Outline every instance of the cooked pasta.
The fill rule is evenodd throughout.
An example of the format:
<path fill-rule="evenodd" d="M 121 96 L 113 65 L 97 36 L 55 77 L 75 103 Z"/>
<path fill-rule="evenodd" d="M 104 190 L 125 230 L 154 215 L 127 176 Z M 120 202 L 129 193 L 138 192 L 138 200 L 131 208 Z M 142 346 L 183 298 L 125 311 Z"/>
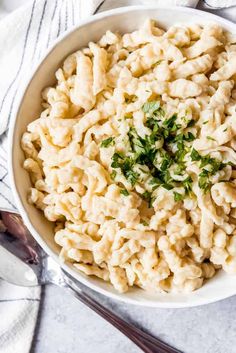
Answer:
<path fill-rule="evenodd" d="M 214 23 L 203 26 L 195 24 L 173 26 L 166 32 L 156 26 L 155 21 L 147 20 L 140 29 L 123 35 L 107 31 L 99 41 L 70 55 L 56 72 L 57 84 L 43 91 L 43 111 L 38 119 L 30 123 L 22 138 L 22 147 L 26 156 L 24 167 L 30 174 L 32 185 L 28 200 L 45 213 L 45 218 L 55 223 L 55 242 L 61 246 L 61 260 L 72 263 L 75 269 L 111 282 L 120 293 L 135 285 L 147 290 L 163 292 L 181 292 L 196 290 L 220 268 L 231 274 L 236 274 L 236 84 L 235 44 L 231 41 L 232 36 Z"/>

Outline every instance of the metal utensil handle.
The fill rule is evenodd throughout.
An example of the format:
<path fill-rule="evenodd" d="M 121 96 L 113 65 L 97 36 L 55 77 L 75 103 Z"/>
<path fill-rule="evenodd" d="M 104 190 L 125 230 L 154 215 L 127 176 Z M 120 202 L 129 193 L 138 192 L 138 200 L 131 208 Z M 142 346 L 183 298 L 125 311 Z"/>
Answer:
<path fill-rule="evenodd" d="M 181 351 L 171 347 L 167 344 L 147 333 L 138 328 L 133 325 L 128 323 L 105 307 L 99 303 L 82 291 L 78 291 L 69 285 L 67 287 L 74 296 L 99 315 L 118 329 L 146 353 L 181 353 Z"/>

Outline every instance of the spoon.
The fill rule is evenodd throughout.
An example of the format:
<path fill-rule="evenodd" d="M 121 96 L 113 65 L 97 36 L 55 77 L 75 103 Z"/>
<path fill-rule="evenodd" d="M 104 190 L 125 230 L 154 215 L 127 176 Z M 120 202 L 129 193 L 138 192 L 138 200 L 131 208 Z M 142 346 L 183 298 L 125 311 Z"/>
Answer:
<path fill-rule="evenodd" d="M 56 262 L 44 252 L 42 248 L 38 245 L 24 224 L 19 214 L 0 210 L 0 278 L 16 285 L 29 287 L 46 284 L 53 284 L 67 289 L 78 299 L 118 329 L 146 353 L 182 353 L 178 350 L 171 347 L 167 344 L 140 329 L 132 324 L 127 322 L 102 305 L 87 294 L 86 290 L 68 274 L 64 272 Z"/>

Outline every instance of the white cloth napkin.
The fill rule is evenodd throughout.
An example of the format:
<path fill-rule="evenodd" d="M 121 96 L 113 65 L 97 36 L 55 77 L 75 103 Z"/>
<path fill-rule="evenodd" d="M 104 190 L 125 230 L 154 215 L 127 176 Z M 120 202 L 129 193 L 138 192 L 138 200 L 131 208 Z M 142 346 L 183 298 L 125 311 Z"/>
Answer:
<path fill-rule="evenodd" d="M 39 61 L 41 56 L 57 37 L 71 27 L 79 23 L 80 19 L 98 12 L 121 6 L 144 4 L 156 4 L 160 6 L 177 5 L 193 7 L 197 6 L 199 0 L 89 0 L 42 0 L 26 1 L 19 9 L 4 17 L 13 3 L 17 3 L 19 0 L 4 0 L 0 3 L 5 7 L 0 15 L 0 40 L 1 53 L 0 58 L 0 172 L 0 208 L 15 209 L 14 201 L 10 189 L 7 172 L 7 130 L 9 122 L 16 109 L 24 80 L 32 66 Z M 27 353 L 30 349 L 36 323 L 40 297 L 40 288 L 29 289 L 13 286 L 0 281 L 0 353 Z M 236 6 L 236 0 L 205 0 L 200 2 L 200 8 L 222 15 L 236 21 L 236 12 L 231 7 Z M 230 7 L 229 9 L 218 11 L 224 7 Z M 25 1 L 20 0 L 20 4 Z"/>

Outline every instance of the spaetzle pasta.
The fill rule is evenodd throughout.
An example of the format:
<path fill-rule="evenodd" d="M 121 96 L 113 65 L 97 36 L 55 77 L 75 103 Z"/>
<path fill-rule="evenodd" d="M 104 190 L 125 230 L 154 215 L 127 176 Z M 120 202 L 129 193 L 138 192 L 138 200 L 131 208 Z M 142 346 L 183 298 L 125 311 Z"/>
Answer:
<path fill-rule="evenodd" d="M 236 89 L 236 54 L 232 36 L 216 24 L 202 25 L 195 24 L 172 26 L 166 32 L 159 28 L 153 20 L 147 20 L 140 29 L 123 35 L 107 31 L 99 41 L 70 55 L 56 72 L 57 84 L 43 91 L 43 111 L 38 119 L 29 124 L 22 138 L 22 147 L 25 153 L 24 167 L 30 174 L 32 184 L 28 201 L 44 212 L 46 218 L 55 223 L 55 242 L 61 246 L 60 259 L 73 264 L 78 271 L 109 281 L 121 293 L 135 285 L 147 290 L 166 292 L 192 291 L 202 286 L 205 280 L 211 278 L 219 268 L 231 274 L 236 274 Z"/>

